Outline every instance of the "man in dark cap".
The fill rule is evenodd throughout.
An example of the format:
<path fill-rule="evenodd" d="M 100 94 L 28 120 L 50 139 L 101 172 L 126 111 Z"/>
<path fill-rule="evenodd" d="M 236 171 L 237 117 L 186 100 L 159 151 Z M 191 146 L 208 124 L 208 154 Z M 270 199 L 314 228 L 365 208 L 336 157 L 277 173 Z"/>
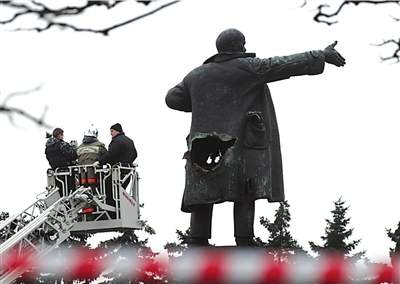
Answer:
<path fill-rule="evenodd" d="M 345 59 L 334 49 L 336 42 L 323 49 L 285 56 L 279 56 L 265 59 L 257 58 L 255 53 L 246 53 L 244 34 L 235 29 L 229 29 L 222 32 L 216 40 L 217 54 L 206 60 L 203 64 L 187 74 L 183 81 L 168 91 L 166 98 L 166 104 L 173 109 L 192 113 L 191 131 L 187 138 L 188 150 L 183 157 L 187 159 L 186 168 L 186 181 L 181 210 L 191 213 L 190 232 L 190 245 L 208 245 L 208 241 L 211 237 L 211 219 L 214 204 L 229 201 L 234 202 L 234 236 L 238 246 L 255 246 L 259 244 L 254 241 L 254 201 L 258 199 L 266 199 L 270 202 L 280 202 L 285 200 L 284 194 L 281 153 L 278 128 L 271 96 L 267 83 L 290 78 L 292 76 L 322 74 L 326 62 L 339 67 L 345 65 Z"/>
<path fill-rule="evenodd" d="M 122 128 L 121 124 L 117 123 L 110 127 L 110 135 L 113 137 L 109 145 L 108 151 L 96 161 L 93 165 L 95 167 L 99 167 L 106 164 L 116 165 L 116 164 L 120 163 L 124 166 L 130 165 L 134 162 L 137 157 L 137 152 L 133 140 L 126 136 Z M 110 180 L 107 181 L 106 190 L 107 197 L 106 200 L 107 204 L 115 206 L 115 201 L 112 194 L 112 186 Z M 126 175 L 128 170 L 121 170 L 121 180 Z M 129 182 L 128 179 L 122 186 L 125 188 Z"/>
<path fill-rule="evenodd" d="M 110 127 L 110 134 L 112 138 L 111 142 L 110 142 L 108 151 L 95 162 L 92 166 L 98 167 L 101 165 L 109 164 L 114 165 L 118 163 L 125 164 L 132 164 L 137 157 L 137 153 L 133 140 L 127 137 L 123 131 L 121 124 L 117 123 Z"/>

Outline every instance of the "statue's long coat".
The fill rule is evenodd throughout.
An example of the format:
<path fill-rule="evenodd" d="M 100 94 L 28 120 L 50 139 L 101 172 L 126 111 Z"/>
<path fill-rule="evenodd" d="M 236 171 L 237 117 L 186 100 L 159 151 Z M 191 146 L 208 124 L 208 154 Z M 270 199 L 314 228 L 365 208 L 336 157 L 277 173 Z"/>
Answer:
<path fill-rule="evenodd" d="M 294 55 L 264 59 L 256 58 L 254 53 L 219 53 L 210 58 L 206 62 L 189 73 L 183 81 L 167 92 L 166 103 L 170 108 L 193 113 L 190 133 L 187 139 L 188 149 L 184 156 L 187 160 L 186 167 L 186 182 L 182 205 L 182 211 L 190 212 L 192 205 L 224 202 L 225 201 L 251 201 L 265 197 L 270 202 L 285 201 L 279 135 L 276 117 L 270 93 L 266 83 L 284 79 L 299 75 L 315 75 L 323 72 L 325 59 L 322 51 L 311 51 Z"/>

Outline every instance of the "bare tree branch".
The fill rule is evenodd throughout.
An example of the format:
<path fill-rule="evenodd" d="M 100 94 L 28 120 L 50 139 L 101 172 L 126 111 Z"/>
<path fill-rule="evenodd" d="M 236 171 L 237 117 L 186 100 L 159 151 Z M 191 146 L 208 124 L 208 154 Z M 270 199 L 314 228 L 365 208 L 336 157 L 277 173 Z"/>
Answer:
<path fill-rule="evenodd" d="M 384 61 L 395 59 L 397 60 L 397 63 L 400 62 L 400 37 L 398 41 L 391 39 L 393 40 L 388 40 L 384 41 L 380 44 L 375 44 L 375 46 L 382 46 L 387 45 L 393 43 L 397 46 L 397 48 L 391 56 L 387 57 L 382 57 L 381 55 L 381 60 Z"/>
<path fill-rule="evenodd" d="M 9 120 L 12 125 L 16 126 L 15 122 L 14 121 L 14 115 L 17 114 L 30 120 L 37 124 L 39 126 L 41 126 L 45 128 L 53 128 L 49 124 L 45 123 L 45 117 L 47 113 L 48 108 L 46 105 L 45 107 L 42 114 L 40 118 L 38 118 L 32 115 L 21 109 L 13 107 L 8 107 L 6 104 L 10 99 L 17 96 L 31 94 L 31 93 L 39 91 L 43 85 L 43 83 L 35 88 L 30 90 L 10 93 L 3 101 L 0 105 L 0 113 L 5 113 L 8 117 Z"/>
<path fill-rule="evenodd" d="M 33 31 L 42 32 L 47 30 L 54 26 L 71 29 L 78 32 L 86 32 L 99 33 L 107 36 L 110 31 L 138 20 L 148 16 L 180 1 L 181 0 L 176 0 L 172 1 L 144 14 L 123 22 L 104 29 L 81 28 L 66 22 L 57 22 L 50 19 L 51 18 L 56 18 L 60 16 L 75 16 L 83 13 L 92 7 L 97 6 L 104 6 L 109 10 L 126 1 L 117 1 L 113 2 L 109 1 L 87 1 L 84 6 L 69 6 L 58 9 L 52 9 L 46 6 L 42 3 L 37 2 L 33 0 L 32 3 L 39 7 L 33 8 L 25 4 L 18 4 L 8 1 L 1 2 L 2 5 L 17 9 L 23 9 L 24 11 L 16 13 L 8 20 L 0 21 L 0 24 L 7 24 L 11 23 L 19 17 L 29 14 L 36 14 L 41 19 L 48 23 L 45 27 L 22 28 L 18 28 L 12 31 Z M 139 3 L 147 5 L 152 1 L 136 1 Z"/>
<path fill-rule="evenodd" d="M 329 25 L 337 23 L 339 21 L 331 21 L 320 19 L 323 18 L 327 18 L 329 19 L 333 17 L 338 15 L 344 7 L 345 5 L 352 4 L 356 5 L 356 6 L 360 4 L 375 4 L 373 5 L 387 4 L 391 3 L 392 4 L 396 4 L 400 5 L 400 1 L 396 0 L 387 0 L 385 1 L 343 1 L 339 7 L 338 6 L 337 10 L 330 14 L 326 13 L 325 14 L 322 10 L 325 8 L 331 7 L 329 5 L 325 4 L 319 5 L 317 14 L 315 15 L 313 19 L 317 22 L 321 23 L 325 23 Z"/>
<path fill-rule="evenodd" d="M 33 93 L 38 91 L 42 88 L 43 84 L 43 83 L 30 90 L 18 92 L 14 92 L 9 94 L 3 101 L 3 105 L 6 105 L 7 101 L 12 98 L 17 96 L 21 96 Z"/>
<path fill-rule="evenodd" d="M 394 21 L 399 22 L 400 20 L 400 18 L 396 18 L 392 16 L 390 16 Z"/>
<path fill-rule="evenodd" d="M 174 1 L 161 6 L 158 8 L 142 15 L 134 18 L 130 20 L 124 22 L 113 26 L 107 29 L 104 29 L 103 31 L 99 31 L 106 35 L 108 35 L 108 32 L 113 29 L 115 29 L 128 24 L 135 21 L 150 15 L 158 11 L 176 3 L 180 1 L 181 0 L 176 0 Z"/>
<path fill-rule="evenodd" d="M 333 13 L 328 13 L 324 12 L 327 8 L 331 7 L 327 4 L 322 4 L 317 7 L 317 12 L 313 18 L 316 22 L 320 23 L 324 23 L 328 25 L 328 26 L 339 22 L 332 19 L 332 18 L 339 15 L 342 10 L 345 6 L 349 4 L 353 4 L 357 6 L 360 4 L 372 4 L 376 5 L 389 4 L 396 4 L 400 6 L 400 1 L 396 0 L 387 0 L 385 1 L 343 1 Z M 393 43 L 397 45 L 397 49 L 394 51 L 392 56 L 386 57 L 381 57 L 382 61 L 392 60 L 396 60 L 396 62 L 400 62 L 400 38 L 399 41 L 393 39 L 387 40 L 382 43 L 374 46 L 383 46 L 388 44 Z M 400 21 L 397 17 L 390 16 L 394 21 L 398 22 Z M 304 0 L 303 7 L 307 4 L 307 0 Z"/>
<path fill-rule="evenodd" d="M 108 1 L 88 1 L 85 6 L 79 7 L 72 7 L 68 6 L 61 9 L 51 9 L 47 7 L 42 3 L 37 2 L 32 0 L 32 3 L 42 8 L 38 10 L 29 6 L 25 4 L 17 3 L 10 1 L 2 1 L 1 4 L 8 7 L 18 9 L 23 9 L 24 11 L 15 14 L 9 19 L 4 21 L 0 21 L 0 24 L 7 24 L 12 22 L 18 18 L 18 17 L 23 16 L 29 14 L 36 14 L 40 18 L 44 18 L 50 15 L 54 16 L 71 15 L 78 15 L 82 13 L 87 9 L 93 6 L 99 6 L 103 5 L 109 8 Z M 121 3 L 121 1 L 117 1 L 114 5 Z"/>

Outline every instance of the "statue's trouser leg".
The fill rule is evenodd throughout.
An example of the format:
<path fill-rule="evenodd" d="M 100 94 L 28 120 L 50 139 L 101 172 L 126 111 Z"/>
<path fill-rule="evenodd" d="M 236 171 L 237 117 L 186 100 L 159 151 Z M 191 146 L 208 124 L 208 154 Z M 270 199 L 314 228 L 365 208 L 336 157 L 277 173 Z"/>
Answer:
<path fill-rule="evenodd" d="M 190 231 L 190 238 L 203 239 L 210 239 L 211 237 L 212 211 L 213 213 L 213 204 L 203 204 L 201 205 L 196 205 L 191 212 Z"/>
<path fill-rule="evenodd" d="M 249 202 L 234 202 L 234 236 L 237 238 L 254 238 L 254 228 L 255 206 L 255 201 Z"/>

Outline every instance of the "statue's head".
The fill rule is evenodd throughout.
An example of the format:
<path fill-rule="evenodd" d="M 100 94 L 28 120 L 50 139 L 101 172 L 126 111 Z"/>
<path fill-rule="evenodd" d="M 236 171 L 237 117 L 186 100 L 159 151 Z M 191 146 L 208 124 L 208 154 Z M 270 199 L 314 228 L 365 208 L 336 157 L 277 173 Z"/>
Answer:
<path fill-rule="evenodd" d="M 246 50 L 244 46 L 246 42 L 245 43 L 245 39 L 244 35 L 238 30 L 233 28 L 225 30 L 219 34 L 216 41 L 216 45 L 218 52 L 245 52 Z"/>

